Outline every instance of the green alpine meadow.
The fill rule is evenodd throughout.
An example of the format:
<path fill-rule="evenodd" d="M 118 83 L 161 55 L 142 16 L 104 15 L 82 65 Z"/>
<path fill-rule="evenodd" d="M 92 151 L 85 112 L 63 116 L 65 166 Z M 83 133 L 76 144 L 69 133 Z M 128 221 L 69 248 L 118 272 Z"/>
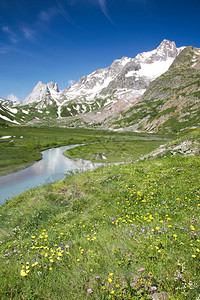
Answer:
<path fill-rule="evenodd" d="M 134 162 L 110 166 L 103 166 L 93 171 L 67 175 L 63 181 L 30 190 L 5 203 L 0 209 L 0 233 L 1 259 L 0 278 L 1 284 L 0 291 L 1 299 L 177 299 L 198 299 L 199 295 L 200 273 L 199 267 L 200 249 L 200 226 L 199 222 L 200 200 L 199 182 L 200 172 L 199 155 L 172 154 L 175 148 L 186 140 L 191 141 L 190 152 L 199 143 L 200 131 L 196 129 L 187 131 L 167 142 L 163 152 Z"/>

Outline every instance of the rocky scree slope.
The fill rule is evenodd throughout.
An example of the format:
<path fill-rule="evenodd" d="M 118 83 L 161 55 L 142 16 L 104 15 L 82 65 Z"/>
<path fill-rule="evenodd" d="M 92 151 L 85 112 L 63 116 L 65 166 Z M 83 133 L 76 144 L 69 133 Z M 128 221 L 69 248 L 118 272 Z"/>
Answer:
<path fill-rule="evenodd" d="M 200 49 L 189 46 L 184 49 L 174 61 L 169 70 L 156 79 L 150 84 L 142 97 L 141 101 L 135 105 L 121 116 L 117 121 L 113 122 L 112 126 L 115 128 L 124 127 L 128 128 L 132 130 L 151 131 L 162 133 L 169 132 L 178 132 L 178 131 L 193 127 L 198 127 L 200 124 Z"/>
<path fill-rule="evenodd" d="M 198 129 L 193 129 L 187 130 L 183 132 L 169 142 L 165 144 L 160 146 L 160 147 L 148 154 L 140 158 L 140 160 L 149 159 L 154 159 L 158 157 L 172 156 L 181 155 L 185 156 L 192 155 L 200 154 L 200 129 L 196 128 Z"/>

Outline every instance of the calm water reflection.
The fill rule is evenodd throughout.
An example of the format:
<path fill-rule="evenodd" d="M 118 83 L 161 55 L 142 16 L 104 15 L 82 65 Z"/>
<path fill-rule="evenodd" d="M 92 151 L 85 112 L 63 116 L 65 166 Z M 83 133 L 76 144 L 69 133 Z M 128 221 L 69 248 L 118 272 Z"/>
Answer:
<path fill-rule="evenodd" d="M 75 147 L 77 145 L 71 145 L 69 146 L 61 146 L 63 147 L 49 149 L 42 152 L 43 158 L 39 161 L 35 163 L 31 166 L 23 170 L 4 176 L 0 176 L 0 204 L 2 204 L 8 199 L 10 199 L 32 188 L 64 179 L 67 172 L 78 169 L 82 171 L 95 169 L 99 164 L 95 164 L 89 161 L 85 161 L 81 159 L 74 161 L 63 156 L 63 152 L 67 149 Z"/>

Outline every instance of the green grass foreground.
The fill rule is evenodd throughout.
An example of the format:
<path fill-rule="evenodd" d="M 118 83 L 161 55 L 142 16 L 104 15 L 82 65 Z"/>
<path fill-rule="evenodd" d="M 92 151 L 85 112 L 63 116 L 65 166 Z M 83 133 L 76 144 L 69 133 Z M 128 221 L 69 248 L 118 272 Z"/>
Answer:
<path fill-rule="evenodd" d="M 152 294 L 164 291 L 173 299 L 182 300 L 199 299 L 200 289 L 200 272 L 199 268 L 200 248 L 200 229 L 199 218 L 200 206 L 199 183 L 200 173 L 199 155 L 186 157 L 180 156 L 166 157 L 117 166 L 102 167 L 94 171 L 69 176 L 63 181 L 26 192 L 3 205 L 0 209 L 0 245 L 1 249 L 0 288 L 0 299 L 6 299 L 152 299 Z"/>

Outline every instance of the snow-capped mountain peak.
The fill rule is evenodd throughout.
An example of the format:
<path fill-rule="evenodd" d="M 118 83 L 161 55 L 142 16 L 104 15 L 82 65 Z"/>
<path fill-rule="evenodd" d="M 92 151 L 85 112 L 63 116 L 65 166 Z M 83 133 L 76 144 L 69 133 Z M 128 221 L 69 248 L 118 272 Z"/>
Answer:
<path fill-rule="evenodd" d="M 169 59 L 175 59 L 176 57 L 184 47 L 178 48 L 176 46 L 175 42 L 164 39 L 157 48 L 151 51 L 141 53 L 136 56 L 135 59 L 140 61 L 140 63 L 151 63 L 156 61 L 161 60 L 165 61 Z"/>
<path fill-rule="evenodd" d="M 152 81 L 163 73 L 166 72 L 176 57 L 184 47 L 178 48 L 176 47 L 175 43 L 165 39 L 160 44 L 156 49 L 138 54 L 135 58 L 124 57 L 114 60 L 110 66 L 106 68 L 101 68 L 88 75 L 81 78 L 75 83 L 69 86 L 60 93 L 56 83 L 50 82 L 47 84 L 43 84 L 42 82 L 38 82 L 32 93 L 23 101 L 23 104 L 27 104 L 36 102 L 40 102 L 44 99 L 47 104 L 51 103 L 52 99 L 58 104 L 58 115 L 60 115 L 62 105 L 63 106 L 67 106 L 70 101 L 74 103 L 89 103 L 93 102 L 98 98 L 108 98 L 111 91 L 114 91 L 114 96 L 109 103 L 116 103 L 116 101 L 123 101 L 129 105 L 132 105 L 145 91 L 151 81 Z"/>
<path fill-rule="evenodd" d="M 139 54 L 135 57 L 134 61 L 138 63 L 139 67 L 138 71 L 130 71 L 124 76 L 129 77 L 134 75 L 145 78 L 144 77 L 148 78 L 151 81 L 158 77 L 162 74 L 167 71 L 170 66 L 173 62 L 176 57 L 184 48 L 185 47 L 178 48 L 176 47 L 175 42 L 164 39 L 157 48 L 151 51 L 145 52 Z"/>
<path fill-rule="evenodd" d="M 177 49 L 175 43 L 175 42 L 164 39 L 158 47 L 157 46 L 156 52 L 160 55 L 162 55 L 165 59 L 169 59 L 167 58 L 171 57 L 175 58 L 177 55 Z"/>

